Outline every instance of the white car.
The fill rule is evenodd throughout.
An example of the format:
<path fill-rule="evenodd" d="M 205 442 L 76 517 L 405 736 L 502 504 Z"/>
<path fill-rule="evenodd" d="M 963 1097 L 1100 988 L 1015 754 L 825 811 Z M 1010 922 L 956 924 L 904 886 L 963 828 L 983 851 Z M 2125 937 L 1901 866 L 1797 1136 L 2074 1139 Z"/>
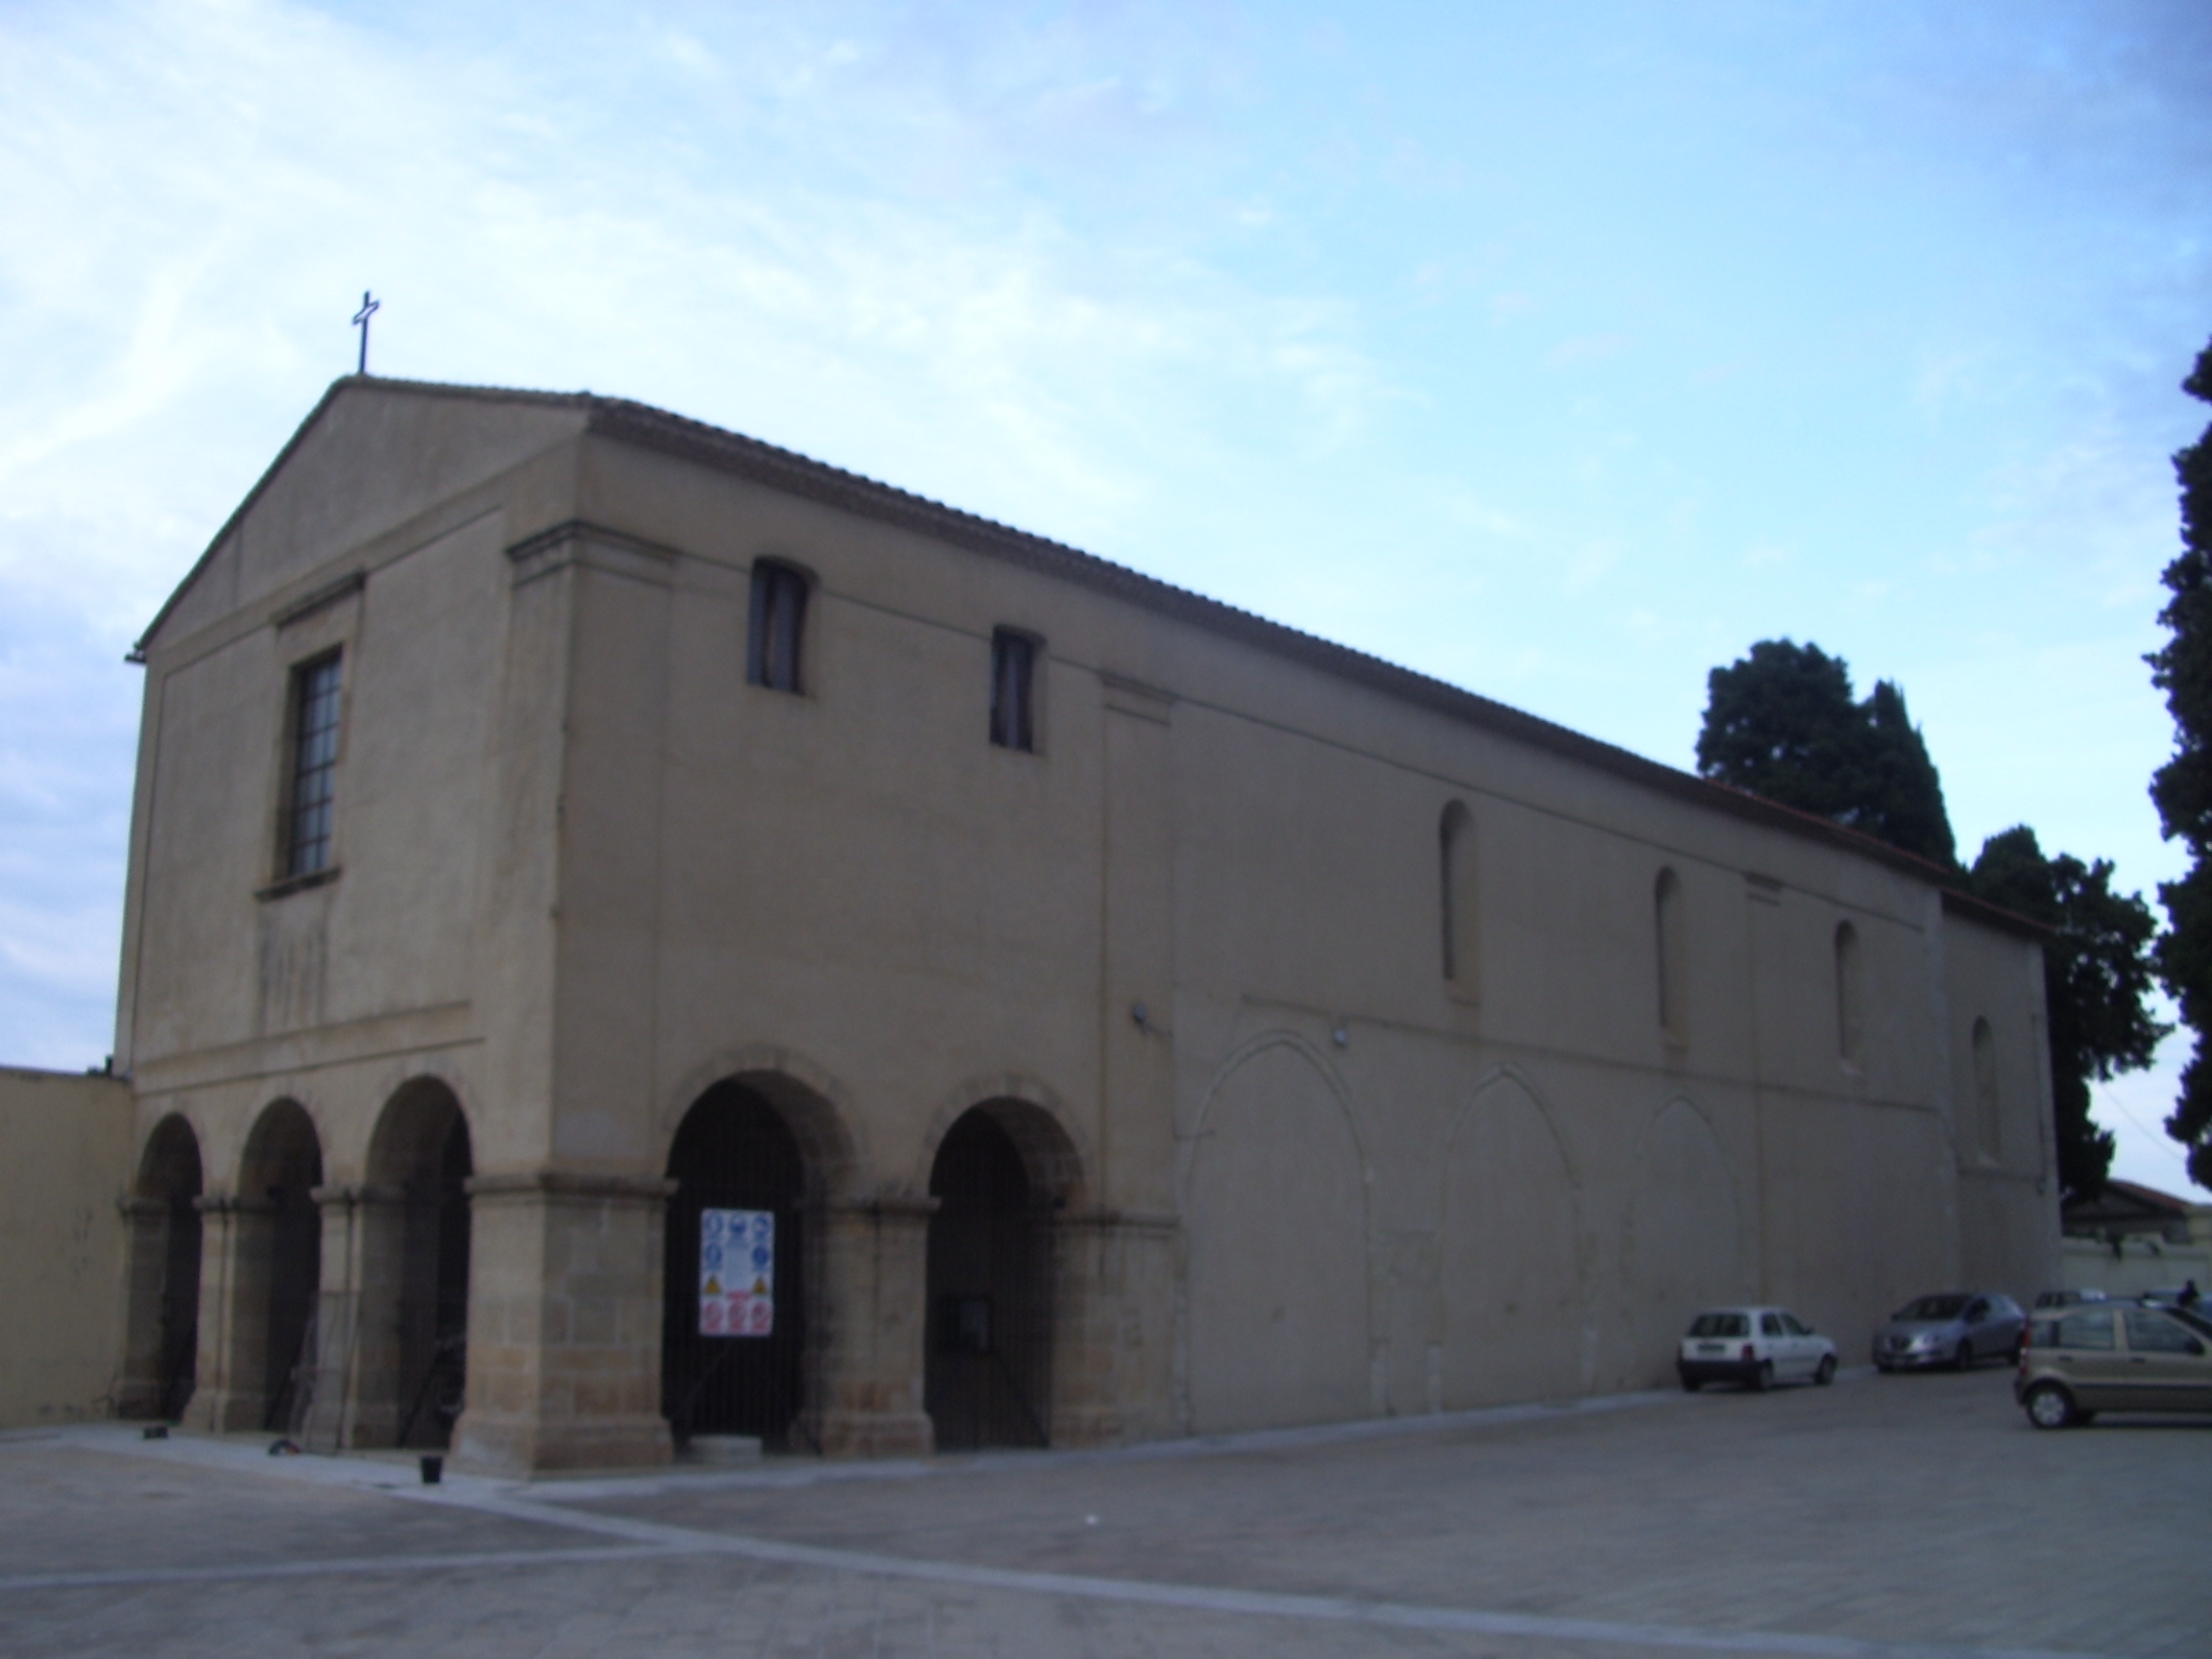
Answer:
<path fill-rule="evenodd" d="M 1695 1392 L 1709 1381 L 1734 1381 L 1753 1389 L 1764 1389 L 1782 1382 L 1809 1381 L 1824 1386 L 1832 1382 L 1839 1362 L 1834 1341 L 1815 1333 L 1786 1309 L 1757 1306 L 1709 1310 L 1698 1314 L 1679 1346 L 1676 1368 L 1684 1389 Z"/>

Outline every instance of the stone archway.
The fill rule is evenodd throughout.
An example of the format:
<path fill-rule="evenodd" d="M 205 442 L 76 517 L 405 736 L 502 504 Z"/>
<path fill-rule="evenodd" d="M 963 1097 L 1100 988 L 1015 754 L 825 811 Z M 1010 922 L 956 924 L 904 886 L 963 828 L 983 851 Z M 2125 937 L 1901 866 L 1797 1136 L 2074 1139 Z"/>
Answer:
<path fill-rule="evenodd" d="M 665 1172 L 676 1184 L 665 1221 L 661 1358 L 661 1408 L 680 1446 L 700 1435 L 753 1435 L 773 1451 L 818 1450 L 812 1426 L 819 1377 L 810 1339 L 817 1323 L 810 1303 L 818 1273 L 809 1214 L 821 1193 L 826 1107 L 785 1080 L 745 1076 L 715 1082 L 694 1101 L 673 1136 Z"/>
<path fill-rule="evenodd" d="M 1004 1445 L 1043 1446 L 1051 1443 L 1054 1343 L 1054 1215 L 1080 1178 L 1073 1143 L 1050 1115 L 1030 1101 L 998 1098 L 970 1108 L 950 1126 L 935 1151 L 928 1190 L 937 1206 L 929 1220 L 926 1239 L 924 1401 L 940 1451 Z"/>
<path fill-rule="evenodd" d="M 182 1116 L 164 1117 L 147 1140 L 126 1209 L 130 1223 L 129 1278 L 125 1360 L 117 1399 L 118 1416 L 180 1420 L 196 1382 L 203 1222 L 196 1201 L 203 1192 L 203 1168 L 197 1136 Z"/>
<path fill-rule="evenodd" d="M 231 1211 L 233 1265 L 228 1322 L 230 1341 L 227 1394 L 217 1420 L 226 1429 L 295 1430 L 308 1407 L 314 1370 L 321 1265 L 321 1223 L 313 1193 L 324 1178 L 320 1138 L 305 1109 L 292 1099 L 278 1099 L 262 1111 L 247 1140 Z"/>
<path fill-rule="evenodd" d="M 473 1173 L 473 1146 L 465 1113 L 448 1084 L 421 1076 L 402 1085 L 386 1103 L 371 1139 L 361 1205 L 360 1303 L 354 1336 L 359 1349 L 352 1444 L 440 1448 L 447 1446 L 465 1399 L 470 1274 L 471 1218 L 466 1184 Z"/>

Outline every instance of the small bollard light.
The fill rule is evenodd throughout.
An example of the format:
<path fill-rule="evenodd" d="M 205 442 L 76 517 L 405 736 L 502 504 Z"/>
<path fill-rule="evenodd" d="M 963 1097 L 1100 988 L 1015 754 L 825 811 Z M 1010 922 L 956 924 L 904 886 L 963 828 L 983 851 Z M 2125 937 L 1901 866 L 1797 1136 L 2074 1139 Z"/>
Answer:
<path fill-rule="evenodd" d="M 421 1455 L 420 1459 L 421 1479 L 423 1485 L 441 1484 L 444 1459 L 441 1455 L 430 1454 Z"/>

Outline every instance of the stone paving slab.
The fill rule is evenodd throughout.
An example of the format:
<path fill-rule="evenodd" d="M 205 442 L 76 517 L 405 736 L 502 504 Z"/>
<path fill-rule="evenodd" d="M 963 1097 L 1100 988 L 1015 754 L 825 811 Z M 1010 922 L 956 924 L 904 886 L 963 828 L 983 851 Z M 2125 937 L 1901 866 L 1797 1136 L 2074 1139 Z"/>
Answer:
<path fill-rule="evenodd" d="M 2212 1428 L 2166 1423 L 2035 1435 L 2010 1405 L 2006 1372 L 1863 1381 L 1830 1389 L 1646 1399 L 1623 1409 L 1489 1413 L 1382 1434 L 1364 1428 L 1108 1454 L 968 1458 L 900 1467 L 773 1463 L 758 1472 L 535 1484 L 463 1479 L 424 1490 L 405 1464 L 332 1458 L 256 1459 L 257 1448 L 193 1440 L 143 1443 L 118 1426 L 0 1440 L 0 1653 L 819 1654 L 1481 1654 L 1527 1659 L 1692 1650 L 1811 1659 L 1946 1659 L 2004 1651 L 2194 1659 L 2207 1650 L 2203 1565 L 2212 1533 Z"/>

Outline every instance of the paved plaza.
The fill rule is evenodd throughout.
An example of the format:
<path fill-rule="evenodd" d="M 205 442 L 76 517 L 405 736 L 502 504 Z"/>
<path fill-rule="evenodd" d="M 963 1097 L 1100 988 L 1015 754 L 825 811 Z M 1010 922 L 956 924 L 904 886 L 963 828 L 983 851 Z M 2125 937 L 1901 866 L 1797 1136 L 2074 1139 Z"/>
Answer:
<path fill-rule="evenodd" d="M 1112 1656 L 1461 1654 L 1537 1659 L 1676 1651 L 1855 1659 L 2037 1653 L 2200 1659 L 2212 1644 L 2212 1426 L 2176 1419 L 2038 1435 L 2011 1405 L 2005 1369 L 1958 1376 L 1846 1377 L 1832 1388 L 1658 1396 L 1088 1454 L 1013 1454 L 893 1465 L 768 1461 L 752 1470 L 522 1483 L 455 1478 L 426 1488 L 399 1458 L 270 1457 L 260 1441 L 141 1438 L 134 1426 L 100 1425 L 0 1436 L 0 1652 L 9 1655 L 627 1655 Z"/>

